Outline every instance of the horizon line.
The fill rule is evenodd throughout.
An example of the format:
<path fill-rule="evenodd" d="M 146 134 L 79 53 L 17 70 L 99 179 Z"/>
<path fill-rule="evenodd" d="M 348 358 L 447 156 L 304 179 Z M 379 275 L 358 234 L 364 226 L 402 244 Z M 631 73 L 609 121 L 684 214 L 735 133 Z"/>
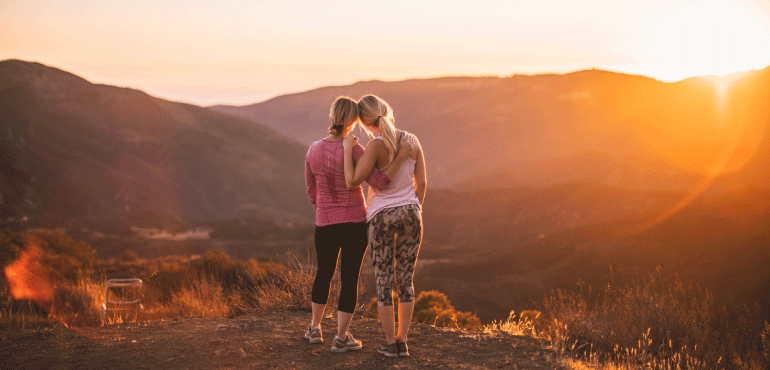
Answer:
<path fill-rule="evenodd" d="M 83 79 L 93 84 L 98 84 L 123 88 L 128 88 L 144 92 L 154 97 L 173 102 L 195 105 L 204 108 L 227 106 L 225 107 L 241 107 L 261 104 L 277 98 L 301 94 L 328 88 L 337 88 L 372 82 L 395 83 L 413 81 L 420 81 L 455 78 L 494 78 L 501 79 L 518 77 L 563 76 L 583 72 L 604 72 L 634 77 L 642 77 L 666 84 L 674 84 L 697 78 L 724 78 L 731 76 L 756 72 L 770 68 L 770 64 L 762 68 L 738 71 L 722 75 L 711 74 L 707 75 L 696 75 L 674 80 L 666 80 L 640 73 L 634 73 L 610 67 L 602 67 L 580 68 L 562 72 L 546 72 L 499 74 L 456 74 L 412 76 L 407 76 L 402 78 L 388 79 L 375 77 L 358 79 L 352 82 L 343 84 L 330 84 L 317 86 L 297 91 L 271 94 L 266 98 L 249 103 L 241 104 L 224 103 L 208 104 L 201 104 L 170 97 L 165 97 L 148 89 L 129 85 L 121 85 L 107 82 L 93 81 L 71 71 L 39 61 L 33 61 L 10 57 L 0 61 L 0 63 L 14 61 L 32 64 L 36 64 L 66 72 Z"/>

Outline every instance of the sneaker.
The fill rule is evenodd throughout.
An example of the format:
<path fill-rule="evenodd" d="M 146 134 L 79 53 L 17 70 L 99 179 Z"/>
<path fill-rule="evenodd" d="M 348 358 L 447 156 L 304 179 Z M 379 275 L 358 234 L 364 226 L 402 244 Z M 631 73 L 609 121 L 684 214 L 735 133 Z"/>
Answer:
<path fill-rule="evenodd" d="M 361 349 L 362 345 L 361 341 L 357 340 L 348 332 L 346 340 L 341 339 L 335 335 L 331 349 L 332 352 L 338 352 L 338 353 L 350 351 L 356 351 Z"/>
<path fill-rule="evenodd" d="M 409 356 L 408 347 L 406 343 L 407 342 L 404 342 L 396 341 L 397 351 L 399 357 L 407 357 Z"/>
<path fill-rule="evenodd" d="M 320 327 L 314 327 L 316 328 L 309 327 L 307 331 L 304 336 L 305 338 L 309 340 L 310 343 L 323 343 L 322 333 Z"/>
<path fill-rule="evenodd" d="M 385 344 L 381 346 L 377 349 L 378 352 L 388 357 L 398 357 L 398 350 L 397 346 L 394 342 L 393 344 Z"/>

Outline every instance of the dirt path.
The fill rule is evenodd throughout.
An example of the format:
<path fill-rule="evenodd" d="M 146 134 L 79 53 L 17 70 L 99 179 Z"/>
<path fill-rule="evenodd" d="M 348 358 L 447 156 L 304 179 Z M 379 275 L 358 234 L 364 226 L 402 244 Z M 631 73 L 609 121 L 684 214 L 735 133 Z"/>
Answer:
<path fill-rule="evenodd" d="M 361 351 L 341 354 L 330 352 L 330 343 L 337 325 L 335 319 L 325 319 L 323 325 L 325 342 L 321 344 L 309 344 L 303 337 L 310 314 L 300 312 L 245 316 L 234 318 L 186 318 L 88 328 L 69 329 L 61 325 L 54 328 L 37 330 L 0 328 L 0 369 L 207 369 L 382 369 L 387 368 L 410 369 L 444 368 L 449 369 L 476 369 L 493 368 L 516 369 L 563 369 L 556 355 L 547 342 L 530 337 L 499 333 L 489 334 L 437 328 L 422 324 L 415 324 L 410 334 L 410 358 L 387 358 L 376 352 L 376 347 L 384 340 L 379 322 L 371 319 L 355 318 L 350 331 L 365 344 Z"/>

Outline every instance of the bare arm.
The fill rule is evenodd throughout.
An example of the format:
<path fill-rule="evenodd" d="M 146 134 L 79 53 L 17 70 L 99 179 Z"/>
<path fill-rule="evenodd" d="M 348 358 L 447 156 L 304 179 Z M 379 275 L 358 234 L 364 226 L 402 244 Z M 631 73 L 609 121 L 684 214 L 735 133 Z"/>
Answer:
<path fill-rule="evenodd" d="M 379 145 L 384 145 L 381 141 L 375 140 L 370 141 L 363 155 L 359 158 L 358 163 L 354 165 L 353 160 L 353 148 L 359 139 L 351 134 L 343 140 L 344 154 L 344 168 L 346 185 L 348 190 L 352 190 L 358 187 L 371 172 L 374 168 L 376 163 L 377 157 L 376 143 L 379 142 Z"/>
<path fill-rule="evenodd" d="M 421 205 L 424 203 L 427 187 L 427 179 L 425 166 L 425 162 L 423 152 L 421 146 L 418 144 L 419 151 L 417 155 L 417 161 L 415 165 L 414 179 L 415 183 L 415 191 Z"/>
<path fill-rule="evenodd" d="M 343 141 L 344 151 L 344 165 L 346 185 L 349 191 L 356 188 L 367 178 L 372 175 L 372 171 L 378 171 L 375 167 L 377 160 L 379 154 L 387 150 L 384 144 L 381 140 L 373 140 L 369 142 L 365 151 L 356 164 L 353 163 L 353 148 L 359 139 L 354 136 L 350 135 Z M 405 141 L 402 141 L 401 149 L 394 158 L 392 162 L 381 172 L 391 180 L 395 176 L 404 159 L 413 152 L 413 147 Z M 378 191 L 382 188 L 377 186 Z"/>

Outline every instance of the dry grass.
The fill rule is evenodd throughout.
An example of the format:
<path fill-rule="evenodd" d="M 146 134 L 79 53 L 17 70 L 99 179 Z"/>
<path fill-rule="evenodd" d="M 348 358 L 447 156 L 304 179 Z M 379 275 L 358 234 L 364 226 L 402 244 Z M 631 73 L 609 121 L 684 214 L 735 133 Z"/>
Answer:
<path fill-rule="evenodd" d="M 240 301 L 237 307 L 240 311 L 248 313 L 258 313 L 265 312 L 310 310 L 310 297 L 314 278 L 314 274 L 311 269 L 301 264 L 294 258 L 289 266 L 282 265 L 282 267 L 256 277 L 265 284 L 261 284 L 245 286 L 239 289 Z"/>
<path fill-rule="evenodd" d="M 770 352 L 763 349 L 769 347 L 770 326 L 756 320 L 762 316 L 759 311 L 750 311 L 743 315 L 744 320 L 732 320 L 713 307 L 713 298 L 709 292 L 695 285 L 685 285 L 677 279 L 669 283 L 663 280 L 659 271 L 626 286 L 608 286 L 598 294 L 581 283 L 579 291 L 556 291 L 544 301 L 544 330 L 538 334 L 556 343 L 564 352 L 576 356 L 580 363 L 591 368 L 623 369 L 628 368 L 663 369 L 766 369 L 770 364 Z"/>
<path fill-rule="evenodd" d="M 198 317 L 219 317 L 226 316 L 230 311 L 232 297 L 225 295 L 222 286 L 212 276 L 202 275 L 191 279 L 184 284 L 178 291 L 171 293 L 171 297 L 168 303 L 163 305 L 159 305 L 149 306 L 146 313 L 147 317 L 158 318 L 183 317 L 195 316 Z"/>
<path fill-rule="evenodd" d="M 518 315 L 513 311 L 511 311 L 507 320 L 503 321 L 494 321 L 484 326 L 484 331 L 487 332 L 501 331 L 517 335 L 528 335 L 538 337 L 542 332 L 542 313 L 535 310 L 525 310 Z"/>
<path fill-rule="evenodd" d="M 72 284 L 65 284 L 58 286 L 54 289 L 53 298 L 50 315 L 58 320 L 71 326 L 94 325 L 101 323 L 102 313 L 101 305 L 104 301 L 104 285 L 86 278 L 81 278 Z"/>

